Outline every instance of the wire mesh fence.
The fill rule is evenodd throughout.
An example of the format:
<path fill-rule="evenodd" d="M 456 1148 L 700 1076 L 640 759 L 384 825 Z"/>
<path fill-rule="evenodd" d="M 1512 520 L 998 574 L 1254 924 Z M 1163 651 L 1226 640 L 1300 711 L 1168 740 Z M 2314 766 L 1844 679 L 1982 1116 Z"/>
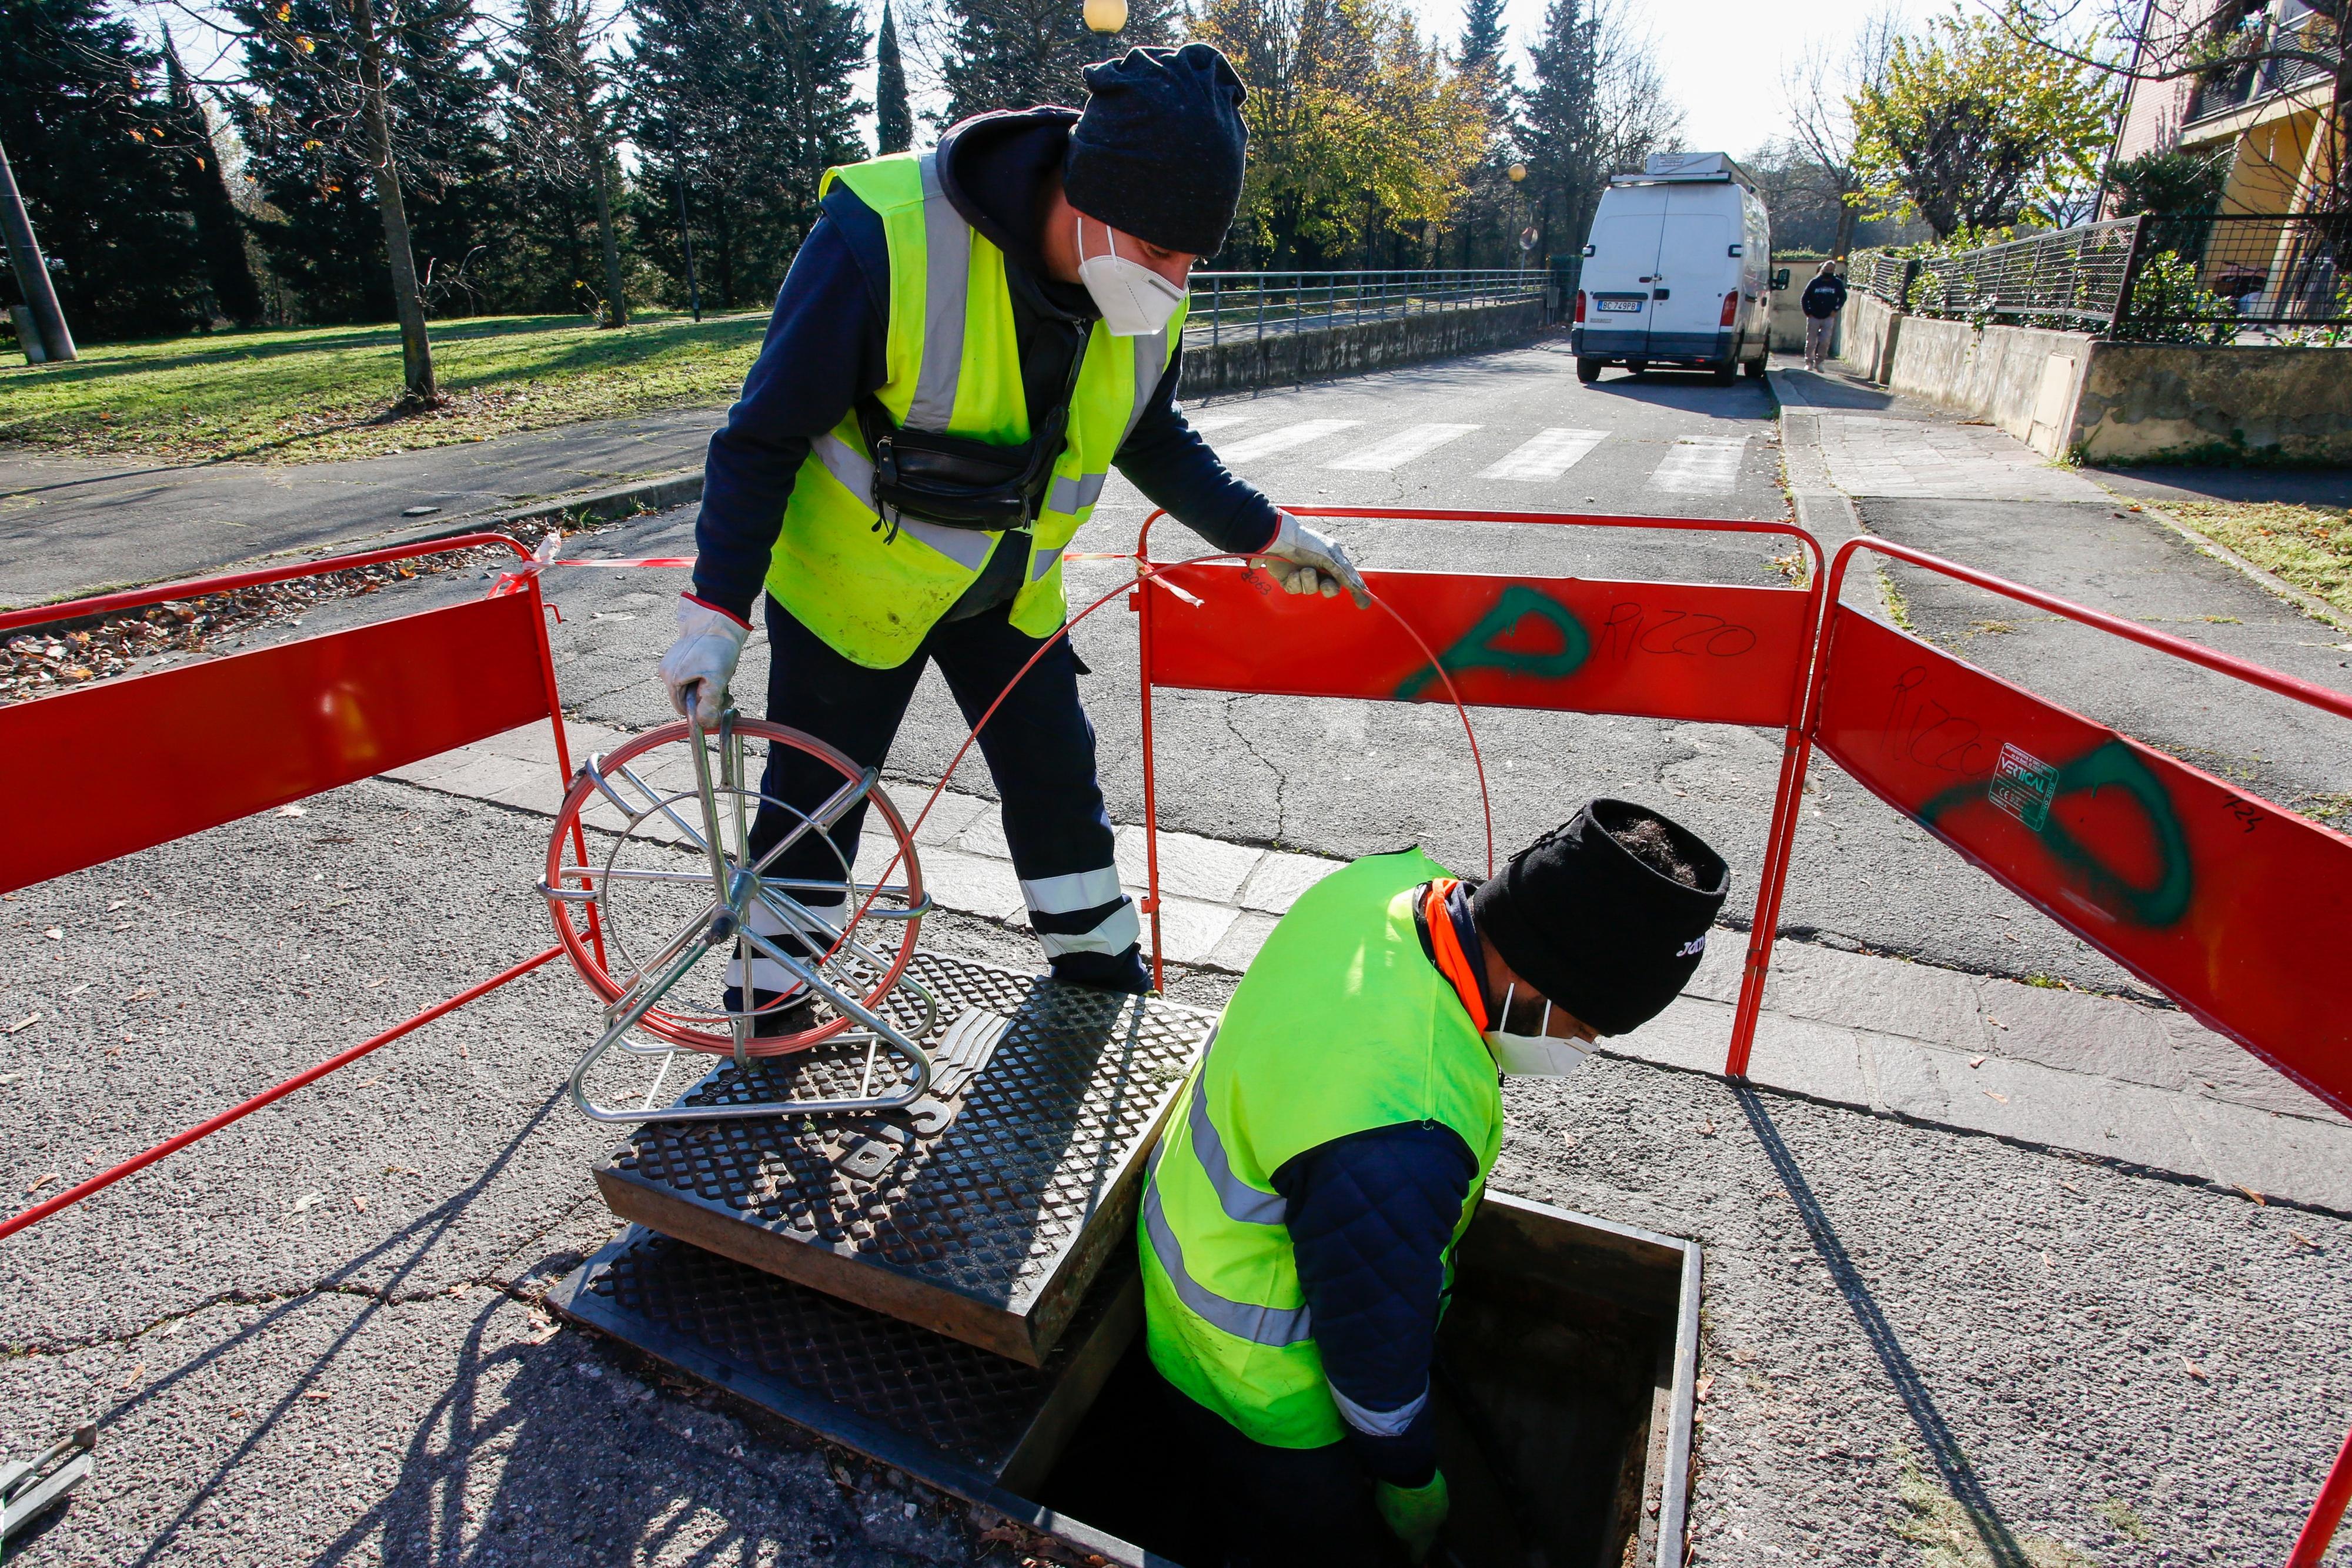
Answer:
<path fill-rule="evenodd" d="M 1968 250 L 1903 256 L 1858 252 L 1849 268 L 1849 285 L 1900 310 L 1923 316 L 2093 330 L 2131 340 L 2352 347 L 2352 213 L 2346 214 L 2144 215 L 2083 225 Z"/>
<path fill-rule="evenodd" d="M 1270 335 L 1544 298 L 1549 274 L 1540 268 L 1260 272 L 1195 272 L 1191 277 L 1192 301 L 1184 329 L 1187 346 L 1215 346 L 1225 341 L 1261 340 Z"/>

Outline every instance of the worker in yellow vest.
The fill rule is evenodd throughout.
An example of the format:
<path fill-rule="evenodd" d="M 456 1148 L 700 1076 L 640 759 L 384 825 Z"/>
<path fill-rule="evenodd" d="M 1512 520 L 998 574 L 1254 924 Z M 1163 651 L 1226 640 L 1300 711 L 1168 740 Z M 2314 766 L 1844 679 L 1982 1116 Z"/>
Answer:
<path fill-rule="evenodd" d="M 1451 1288 L 1454 1248 L 1470 1223 L 1502 1141 L 1501 1074 L 1564 1075 L 1583 1064 L 1597 1037 L 1630 1031 L 1660 1012 L 1691 978 L 1728 887 L 1725 862 L 1693 833 L 1651 810 L 1619 800 L 1595 800 L 1480 884 L 1458 880 L 1418 849 L 1360 859 L 1307 891 L 1274 929 L 1234 994 L 1153 1156 L 1139 1221 L 1150 1358 L 1167 1387 L 1171 1424 L 1209 1471 L 1204 1499 L 1229 1563 L 1298 1568 L 1425 1560 L 1449 1510 L 1431 1400 L 1434 1337 Z"/>
<path fill-rule="evenodd" d="M 1290 591 L 1368 598 L 1346 551 L 1227 472 L 1176 406 L 1189 269 L 1222 246 L 1243 190 L 1244 84 L 1214 47 L 1145 48 L 1087 68 L 1085 112 L 1053 107 L 984 114 L 952 127 L 931 153 L 890 155 L 826 172 L 821 210 L 782 287 L 762 350 L 707 458 L 694 582 L 661 672 L 677 711 L 717 716 L 762 595 L 770 642 L 769 717 L 826 740 L 861 767 L 881 767 L 925 666 L 935 663 L 968 721 L 1005 695 L 979 741 L 1003 800 L 1003 827 L 1030 919 L 1059 979 L 1138 992 L 1149 988 L 1135 908 L 1122 891 L 1076 677 L 1087 671 L 1064 638 L 1007 694 L 1007 683 L 1066 621 L 1063 551 L 1090 515 L 1113 463 L 1150 498 L 1225 552 L 1252 554 Z M 837 785 L 833 773 L 781 750 L 771 756 L 751 847 L 763 854 Z M 810 1022 L 809 1004 L 784 965 L 740 955 L 730 965 L 728 1009 L 754 1010 L 758 1034 L 793 1033 Z M 862 801 L 824 834 L 805 833 L 772 863 L 777 876 L 835 881 L 857 845 Z M 755 902 L 751 923 L 789 951 L 799 946 L 774 912 Z"/>

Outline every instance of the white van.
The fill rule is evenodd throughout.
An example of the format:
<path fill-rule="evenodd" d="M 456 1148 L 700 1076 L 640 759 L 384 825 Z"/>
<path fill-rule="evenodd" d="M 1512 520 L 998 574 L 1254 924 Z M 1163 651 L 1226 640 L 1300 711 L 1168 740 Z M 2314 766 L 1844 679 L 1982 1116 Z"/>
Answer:
<path fill-rule="evenodd" d="M 1718 382 L 1728 382 L 1744 363 L 1751 376 L 1763 377 L 1769 353 L 1769 216 L 1749 174 L 1722 153 L 1666 153 L 1649 156 L 1643 173 L 1614 175 L 1601 198 L 1586 246 L 1570 335 L 1580 382 L 1593 382 L 1606 365 L 1622 364 L 1637 375 L 1655 365 L 1709 368 Z"/>

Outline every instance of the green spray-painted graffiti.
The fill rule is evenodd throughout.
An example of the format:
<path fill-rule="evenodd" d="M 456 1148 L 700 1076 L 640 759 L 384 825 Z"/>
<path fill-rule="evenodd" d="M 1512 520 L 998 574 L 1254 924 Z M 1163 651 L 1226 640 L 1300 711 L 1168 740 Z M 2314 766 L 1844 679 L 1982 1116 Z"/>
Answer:
<path fill-rule="evenodd" d="M 2159 871 L 2153 885 L 2142 886 L 2124 878 L 2065 828 L 2053 810 L 2031 826 L 2053 859 L 2081 878 L 2093 900 L 2116 917 L 2148 927 L 2171 926 L 2188 913 L 2194 897 L 2194 875 L 2185 829 L 2164 784 L 2126 745 L 2112 739 L 2060 768 L 2050 797 L 2053 803 L 2080 790 L 2119 788 L 2137 803 L 2155 836 Z M 1958 785 L 1934 797 L 1918 811 L 1919 820 L 1932 830 L 1952 810 L 1990 801 L 1998 775 Z"/>
<path fill-rule="evenodd" d="M 1591 655 L 1591 641 L 1583 624 L 1570 609 L 1524 583 L 1508 584 L 1485 616 L 1439 655 L 1439 664 L 1451 674 L 1485 667 L 1534 679 L 1557 680 L 1576 673 Z M 1562 645 L 1556 653 L 1500 646 L 1533 615 L 1557 630 Z M 1397 686 L 1393 697 L 1406 701 L 1415 700 L 1437 682 L 1437 666 L 1425 665 Z"/>

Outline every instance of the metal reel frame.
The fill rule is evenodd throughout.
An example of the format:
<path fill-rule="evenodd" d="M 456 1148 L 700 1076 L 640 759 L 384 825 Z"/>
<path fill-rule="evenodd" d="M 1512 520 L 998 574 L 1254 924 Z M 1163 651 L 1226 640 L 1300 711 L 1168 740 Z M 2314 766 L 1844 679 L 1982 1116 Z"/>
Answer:
<path fill-rule="evenodd" d="M 938 1024 L 938 999 L 908 970 L 922 915 L 930 910 L 910 830 L 877 783 L 877 776 L 815 737 L 781 725 L 740 718 L 731 707 L 722 712 L 715 734 L 690 719 L 662 726 L 583 763 L 557 814 L 541 891 L 566 953 L 604 1005 L 604 1030 L 575 1063 L 567 1088 L 581 1113 L 597 1122 L 700 1121 L 869 1112 L 904 1107 L 924 1095 L 935 1073 L 929 1055 L 917 1040 Z M 866 1046 L 859 1094 L 694 1107 L 657 1106 L 655 1100 L 679 1052 L 728 1056 L 747 1071 L 753 1061 L 797 1053 L 831 1040 Z M 760 1010 L 664 1009 L 656 1005 L 708 955 L 731 947 L 747 960 L 755 953 L 773 962 L 839 1016 L 812 1029 L 763 1040 L 751 1032 Z M 745 738 L 791 747 L 830 766 L 843 783 L 813 812 L 772 801 L 800 821 L 754 862 L 749 851 L 753 803 L 773 799 L 745 788 Z M 710 900 L 620 979 L 605 967 L 612 921 L 605 902 L 614 886 L 643 881 L 702 883 Z M 896 843 L 903 881 L 860 884 L 849 861 L 825 834 L 861 800 L 873 805 Z M 665 1060 L 642 1105 L 600 1105 L 587 1092 L 586 1075 L 613 1051 Z M 653 824 L 665 825 L 707 862 L 707 872 L 650 871 L 617 866 L 622 850 Z M 768 876 L 766 867 L 812 831 L 830 847 L 842 873 L 839 882 Z M 694 760 L 694 791 L 665 792 L 641 776 L 633 764 L 659 747 L 683 741 Z M 600 798 L 626 819 L 602 866 L 588 863 L 582 812 Z M 904 1086 L 885 1095 L 872 1092 L 877 1051 L 887 1046 L 913 1070 Z M 751 927 L 747 917 L 756 901 L 810 951 L 796 955 Z M 909 1032 L 893 1024 L 884 1009 L 901 986 L 920 1000 L 923 1022 Z M 867 918 L 904 923 L 895 952 L 877 951 L 856 930 Z M 838 925 L 803 902 L 811 893 L 838 894 L 847 914 Z M 572 923 L 574 906 L 589 913 L 585 932 Z M 904 907 L 873 907 L 885 896 L 904 901 Z M 616 777 L 641 799 L 633 800 L 614 785 Z M 567 838 L 580 857 L 566 859 Z"/>

